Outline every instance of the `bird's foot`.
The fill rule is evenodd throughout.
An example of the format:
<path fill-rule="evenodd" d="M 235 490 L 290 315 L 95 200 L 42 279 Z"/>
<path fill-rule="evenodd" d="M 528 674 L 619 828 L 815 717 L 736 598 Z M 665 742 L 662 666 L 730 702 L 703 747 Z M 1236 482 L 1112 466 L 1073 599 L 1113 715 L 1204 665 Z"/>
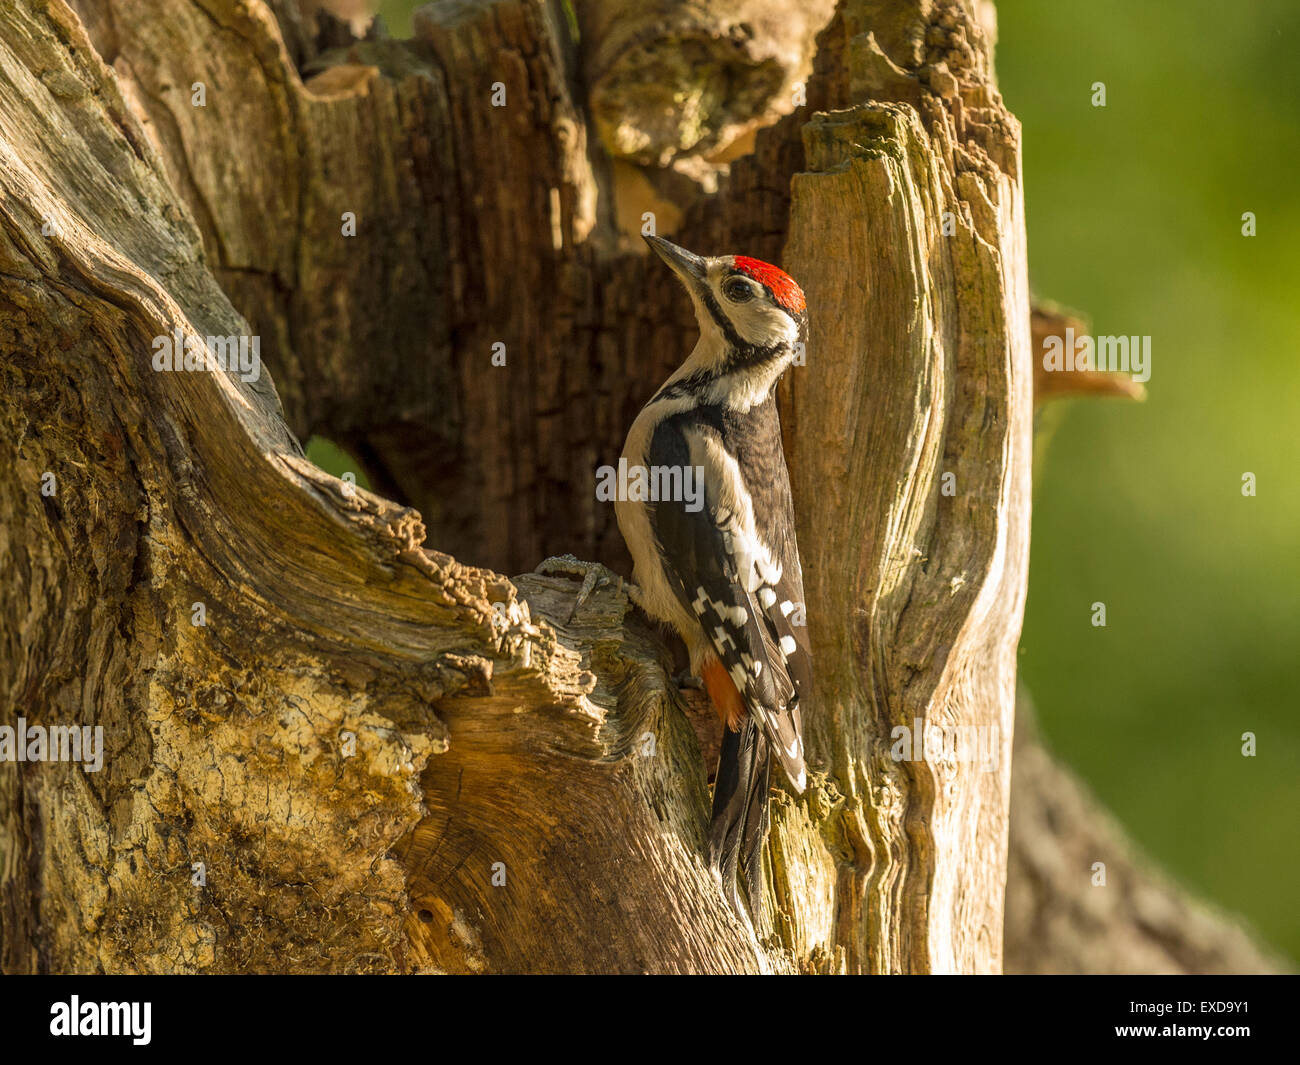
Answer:
<path fill-rule="evenodd" d="M 673 678 L 676 685 L 679 689 L 694 689 L 699 690 L 704 688 L 703 680 L 688 669 L 680 672 Z"/>
<path fill-rule="evenodd" d="M 535 568 L 534 573 L 551 576 L 568 576 L 582 579 L 582 584 L 566 622 L 570 624 L 581 607 L 598 587 L 613 584 L 636 604 L 640 606 L 640 591 L 636 586 L 600 563 L 584 561 L 571 554 L 566 554 L 545 559 Z"/>

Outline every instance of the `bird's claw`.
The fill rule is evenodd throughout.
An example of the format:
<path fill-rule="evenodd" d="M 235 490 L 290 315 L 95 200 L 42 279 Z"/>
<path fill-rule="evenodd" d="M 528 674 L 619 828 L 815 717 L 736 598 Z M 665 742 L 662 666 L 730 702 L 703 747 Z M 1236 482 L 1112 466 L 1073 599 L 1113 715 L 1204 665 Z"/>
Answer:
<path fill-rule="evenodd" d="M 533 572 L 543 575 L 581 577 L 582 584 L 565 624 L 571 624 L 578 611 L 598 587 L 615 582 L 618 590 L 631 596 L 638 590 L 629 582 L 600 563 L 581 560 L 570 554 L 544 559 Z"/>

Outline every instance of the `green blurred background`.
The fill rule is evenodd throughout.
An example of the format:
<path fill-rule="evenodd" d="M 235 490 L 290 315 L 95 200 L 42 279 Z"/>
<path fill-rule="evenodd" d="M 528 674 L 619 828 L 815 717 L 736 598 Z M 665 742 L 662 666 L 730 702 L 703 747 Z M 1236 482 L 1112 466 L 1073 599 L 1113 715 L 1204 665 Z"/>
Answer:
<path fill-rule="evenodd" d="M 1000 0 L 997 66 L 1005 101 L 1022 122 L 1032 288 L 1091 315 L 1093 333 L 1152 336 L 1148 402 L 1074 400 L 1037 476 L 1030 585 L 1020 664 L 1052 746 L 1083 775 L 1146 849 L 1189 886 L 1248 917 L 1268 941 L 1300 958 L 1300 723 L 1295 686 L 1300 647 L 1300 431 L 1300 270 L 1297 166 L 1300 162 L 1300 5 L 1293 0 L 1181 0 L 1173 2 Z M 1090 604 L 1107 606 L 1107 628 L 1091 627 Z M 1257 474 L 1257 497 L 1242 497 L 1242 473 Z M 1243 237 L 1241 215 L 1255 212 L 1258 236 Z M 1257 735 L 1257 756 L 1243 758 L 1241 735 Z M 1092 86 L 1106 85 L 1107 107 L 1091 106 Z"/>
<path fill-rule="evenodd" d="M 997 64 L 1005 101 L 1022 122 L 1032 288 L 1091 316 L 1094 334 L 1151 335 L 1152 367 L 1148 402 L 1074 401 L 1038 472 L 1029 599 L 1020 662 L 1051 746 L 1078 770 L 1145 848 L 1190 887 L 1247 917 L 1272 944 L 1300 959 L 1300 728 L 1295 687 L 1300 636 L 1300 493 L 1297 489 L 1300 395 L 1300 254 L 1300 181 L 1300 5 L 1294 0 L 1135 2 L 1130 0 L 1000 0 Z M 388 0 L 380 7 L 393 34 L 408 35 L 413 0 Z M 1257 475 L 1257 497 L 1241 496 L 1242 473 Z M 1106 603 L 1107 627 L 1090 624 L 1094 601 Z M 1259 235 L 1243 237 L 1241 215 L 1254 211 Z M 1243 758 L 1241 735 L 1257 735 L 1257 756 Z M 1106 86 L 1107 107 L 1092 107 L 1093 82 Z"/>

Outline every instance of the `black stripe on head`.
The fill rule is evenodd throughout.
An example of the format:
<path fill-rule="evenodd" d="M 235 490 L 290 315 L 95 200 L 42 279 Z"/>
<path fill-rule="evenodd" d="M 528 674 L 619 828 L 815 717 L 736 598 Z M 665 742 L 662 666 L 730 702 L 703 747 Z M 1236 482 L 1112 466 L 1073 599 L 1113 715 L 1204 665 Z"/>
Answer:
<path fill-rule="evenodd" d="M 701 296 L 712 317 L 726 337 L 730 350 L 721 372 L 725 373 L 740 367 L 757 366 L 778 357 L 789 350 L 789 346 L 783 343 L 759 346 L 746 341 L 741 337 L 728 317 L 724 313 L 710 290 L 703 289 Z M 803 330 L 802 319 L 787 312 L 800 326 L 801 336 Z M 729 274 L 745 277 L 742 272 L 732 269 Z M 770 290 L 758 282 L 770 296 Z M 781 306 L 773 300 L 775 306 Z"/>
<path fill-rule="evenodd" d="M 749 345 L 740 337 L 730 319 L 724 314 L 710 289 L 701 285 L 701 297 L 715 322 L 722 331 L 733 349 L 740 349 Z"/>

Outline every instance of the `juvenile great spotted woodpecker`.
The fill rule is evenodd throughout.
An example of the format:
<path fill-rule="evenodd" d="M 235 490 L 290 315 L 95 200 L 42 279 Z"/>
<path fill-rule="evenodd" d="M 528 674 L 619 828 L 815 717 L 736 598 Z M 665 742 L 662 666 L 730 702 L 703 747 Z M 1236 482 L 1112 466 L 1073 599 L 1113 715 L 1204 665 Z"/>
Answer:
<path fill-rule="evenodd" d="M 688 470 L 702 471 L 703 499 L 617 500 L 616 518 L 631 554 L 640 603 L 649 615 L 674 627 L 686 644 L 693 673 L 701 678 L 724 725 L 709 834 L 710 860 L 738 914 L 737 875 L 743 875 L 752 914 L 761 899 L 761 850 L 767 833 L 770 758 L 775 755 L 794 790 L 801 794 L 807 786 L 800 709 L 811 695 L 811 660 L 803 617 L 803 590 L 790 487 L 775 399 L 775 386 L 806 340 L 806 308 L 802 289 L 778 267 L 744 256 L 701 257 L 654 235 L 645 239 L 677 275 L 693 301 L 701 336 L 688 358 L 643 407 L 628 434 L 622 457 L 629 469 L 681 471 L 683 483 L 690 483 Z"/>

